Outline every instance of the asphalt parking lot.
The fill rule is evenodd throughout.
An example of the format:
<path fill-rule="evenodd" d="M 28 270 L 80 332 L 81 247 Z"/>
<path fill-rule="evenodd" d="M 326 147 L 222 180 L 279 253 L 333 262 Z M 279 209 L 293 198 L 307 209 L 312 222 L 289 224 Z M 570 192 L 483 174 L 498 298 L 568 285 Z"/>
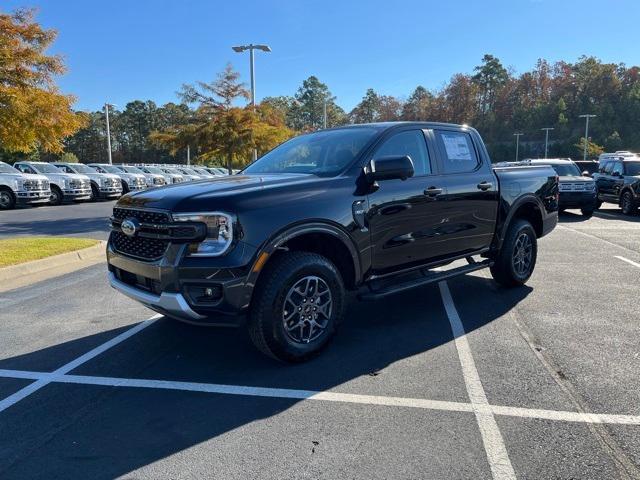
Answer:
<path fill-rule="evenodd" d="M 108 288 L 104 264 L 0 295 L 0 479 L 37 478 L 273 478 L 374 479 L 397 478 L 541 478 L 640 479 L 640 313 L 637 300 L 640 275 L 640 217 L 623 217 L 618 209 L 608 207 L 588 221 L 570 212 L 562 216 L 560 226 L 540 242 L 537 270 L 527 286 L 507 291 L 494 285 L 487 270 L 373 303 L 350 302 L 346 321 L 334 342 L 320 357 L 301 365 L 284 366 L 255 352 L 243 330 L 198 328 L 160 317 Z M 57 217 L 48 217 L 53 229 L 66 217 L 73 230 L 73 218 L 82 218 L 73 234 L 105 238 L 111 202 L 85 205 L 54 207 Z M 4 213 L 0 235 L 41 233 L 32 216 L 39 215 L 43 207 Z"/>

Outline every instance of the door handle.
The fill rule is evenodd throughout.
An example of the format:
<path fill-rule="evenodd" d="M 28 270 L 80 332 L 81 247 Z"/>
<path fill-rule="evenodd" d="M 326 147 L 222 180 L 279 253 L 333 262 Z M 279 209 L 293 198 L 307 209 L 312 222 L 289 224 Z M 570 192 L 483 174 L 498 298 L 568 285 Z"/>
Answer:
<path fill-rule="evenodd" d="M 434 197 L 443 193 L 443 189 L 432 186 L 424 190 L 423 194 L 430 197 Z"/>
<path fill-rule="evenodd" d="M 485 181 L 481 182 L 482 183 L 477 184 L 477 188 L 483 191 L 486 191 L 492 188 L 493 188 L 493 184 L 489 182 Z"/>

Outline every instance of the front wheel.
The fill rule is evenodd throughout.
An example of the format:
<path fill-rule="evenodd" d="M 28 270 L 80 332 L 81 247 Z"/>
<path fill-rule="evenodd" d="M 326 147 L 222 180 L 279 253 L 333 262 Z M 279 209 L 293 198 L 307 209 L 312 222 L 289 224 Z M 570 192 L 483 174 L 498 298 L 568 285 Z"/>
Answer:
<path fill-rule="evenodd" d="M 637 205 L 635 201 L 631 192 L 627 190 L 622 196 L 621 203 L 621 207 L 623 215 L 633 215 L 637 209 Z"/>
<path fill-rule="evenodd" d="M 95 202 L 99 200 L 100 196 L 99 190 L 97 186 L 92 183 L 91 186 L 91 194 L 90 201 Z"/>
<path fill-rule="evenodd" d="M 537 239 L 536 234 L 531 224 L 527 221 L 523 219 L 516 219 L 509 227 L 502 246 L 495 259 L 495 262 L 490 269 L 493 277 L 496 282 L 504 286 L 511 287 L 523 285 L 530 277 L 534 270 L 537 257 Z"/>
<path fill-rule="evenodd" d="M 582 208 L 581 211 L 582 215 L 587 218 L 591 218 L 592 217 L 594 213 L 594 209 L 592 208 Z"/>
<path fill-rule="evenodd" d="M 14 194 L 10 190 L 6 189 L 0 189 L 0 210 L 9 210 L 15 208 L 16 198 Z"/>
<path fill-rule="evenodd" d="M 51 190 L 50 205 L 60 205 L 63 201 L 64 197 L 62 191 L 56 186 L 52 185 Z"/>
<path fill-rule="evenodd" d="M 315 253 L 294 251 L 280 254 L 271 260 L 261 275 L 261 280 L 257 284 L 249 315 L 248 330 L 254 345 L 265 354 L 279 360 L 287 362 L 300 362 L 312 357 L 325 347 L 334 335 L 343 314 L 345 291 L 341 276 L 334 264 L 326 258 Z"/>

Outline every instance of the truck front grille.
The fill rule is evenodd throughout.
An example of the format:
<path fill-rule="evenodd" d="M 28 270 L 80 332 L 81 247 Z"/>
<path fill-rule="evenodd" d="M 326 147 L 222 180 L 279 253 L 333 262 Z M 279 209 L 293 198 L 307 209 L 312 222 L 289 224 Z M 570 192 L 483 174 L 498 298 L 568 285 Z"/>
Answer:
<path fill-rule="evenodd" d="M 113 210 L 113 217 L 119 220 L 123 220 L 126 218 L 134 218 L 141 222 L 157 224 L 164 224 L 170 222 L 169 214 L 165 212 L 132 209 L 115 207 Z"/>
<path fill-rule="evenodd" d="M 111 240 L 113 248 L 118 252 L 126 255 L 149 261 L 161 259 L 170 243 L 166 240 L 161 240 L 139 237 L 130 237 L 118 231 L 111 232 Z"/>

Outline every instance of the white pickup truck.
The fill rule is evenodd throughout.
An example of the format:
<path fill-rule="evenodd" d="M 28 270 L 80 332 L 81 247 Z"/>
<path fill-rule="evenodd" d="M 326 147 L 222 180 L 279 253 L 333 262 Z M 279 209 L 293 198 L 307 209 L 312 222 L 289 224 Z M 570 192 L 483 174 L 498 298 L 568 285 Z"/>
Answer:
<path fill-rule="evenodd" d="M 82 175 L 65 173 L 52 164 L 44 162 L 18 162 L 13 165 L 23 173 L 30 176 L 35 175 L 43 175 L 50 180 L 51 192 L 51 198 L 50 203 L 53 205 L 58 205 L 66 201 L 72 201 L 89 200 L 91 197 L 91 185 L 89 177 Z"/>
<path fill-rule="evenodd" d="M 92 191 L 91 200 L 95 201 L 101 199 L 117 199 L 122 195 L 123 189 L 120 177 L 114 174 L 106 173 L 101 173 L 89 166 L 81 163 L 69 163 L 59 162 L 53 164 L 66 173 L 86 175 L 91 179 L 91 189 Z"/>
<path fill-rule="evenodd" d="M 49 181 L 45 176 L 39 175 L 26 176 L 16 169 L 6 163 L 0 161 L 0 210 L 6 210 L 13 209 L 16 205 L 46 203 L 50 202 L 51 193 Z"/>

